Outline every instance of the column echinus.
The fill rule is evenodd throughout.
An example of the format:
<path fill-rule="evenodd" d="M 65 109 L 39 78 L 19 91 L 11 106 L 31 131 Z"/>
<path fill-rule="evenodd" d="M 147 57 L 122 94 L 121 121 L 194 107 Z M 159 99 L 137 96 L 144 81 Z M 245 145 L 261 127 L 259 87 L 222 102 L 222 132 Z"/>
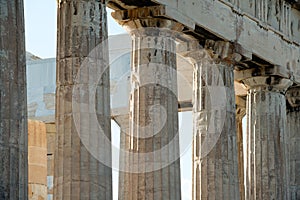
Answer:
<path fill-rule="evenodd" d="M 281 199 L 288 199 L 287 181 L 288 175 L 286 165 L 286 151 L 287 129 L 286 103 L 285 92 L 291 86 L 292 82 L 288 79 L 275 75 L 270 75 L 272 71 L 274 72 L 278 71 L 277 66 L 237 71 L 235 78 L 241 81 L 247 88 L 247 104 L 246 108 L 247 122 L 247 128 L 246 145 L 245 149 L 246 153 L 245 162 L 245 199 L 248 200 L 262 199 L 266 200 Z M 262 74 L 259 76 L 254 76 L 254 74 Z"/>
<path fill-rule="evenodd" d="M 58 7 L 57 72 L 56 109 L 57 145 L 55 155 L 54 190 L 54 199 L 58 200 L 101 199 L 112 200 L 112 194 L 111 146 L 109 144 L 111 139 L 109 77 L 108 61 L 106 0 L 58 0 Z"/>
<path fill-rule="evenodd" d="M 24 9 L 23 0 L 0 0 L 0 55 L 0 199 L 11 199 L 28 200 L 28 149 L 27 120 L 26 79 L 25 33 L 24 26 Z"/>
<path fill-rule="evenodd" d="M 295 200 L 300 199 L 300 150 L 299 146 L 300 142 L 300 86 L 294 86 L 287 91 L 286 97 L 288 101 L 289 105 L 287 107 L 287 113 L 288 135 L 287 147 L 288 151 L 288 161 L 289 179 L 288 188 L 289 186 L 290 198 L 291 200 Z"/>
<path fill-rule="evenodd" d="M 129 129 L 130 139 L 125 148 L 124 152 L 119 155 L 125 155 L 124 161 L 129 160 L 121 171 L 128 172 L 120 182 L 120 186 L 127 184 L 131 185 L 130 189 L 120 194 L 119 199 L 126 200 L 149 199 L 162 199 L 177 200 L 181 199 L 180 160 L 178 125 L 177 73 L 176 58 L 176 44 L 175 39 L 177 32 L 183 29 L 182 25 L 172 20 L 157 18 L 154 16 L 157 12 L 153 10 L 161 7 L 153 7 L 149 8 L 141 8 L 124 11 L 116 11 L 112 16 L 129 31 L 132 37 L 131 94 L 130 102 Z"/>
<path fill-rule="evenodd" d="M 193 150 L 193 200 L 208 199 L 240 199 L 238 175 L 238 160 L 236 136 L 235 100 L 233 64 L 241 58 L 241 56 L 233 52 L 233 46 L 228 42 L 207 40 L 205 48 L 197 51 L 191 51 L 184 56 L 190 58 L 194 65 L 193 84 L 193 129 L 194 133 Z"/>

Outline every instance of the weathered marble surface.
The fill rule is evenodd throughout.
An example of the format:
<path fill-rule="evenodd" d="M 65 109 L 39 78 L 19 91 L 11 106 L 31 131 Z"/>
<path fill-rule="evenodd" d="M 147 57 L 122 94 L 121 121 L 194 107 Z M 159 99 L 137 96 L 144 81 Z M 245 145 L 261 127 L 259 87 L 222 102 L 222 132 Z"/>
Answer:
<path fill-rule="evenodd" d="M 108 59 L 106 2 L 95 0 L 88 1 L 84 0 L 60 0 L 58 3 L 58 34 L 57 67 L 56 112 L 57 142 L 57 146 L 55 154 L 54 191 L 54 199 L 58 200 L 101 199 L 112 200 L 112 172 L 110 163 L 111 161 L 111 147 L 103 148 L 104 141 L 100 139 L 96 128 L 99 124 L 108 140 L 111 140 L 110 125 L 110 107 L 109 84 L 109 69 L 105 70 L 107 66 Z M 99 161 L 99 157 L 107 159 L 107 166 Z M 96 90 L 95 96 L 91 96 L 90 86 Z M 87 70 L 78 73 L 82 66 L 85 66 Z M 102 78 L 98 77 L 99 71 L 103 71 Z M 93 120 L 89 117 L 96 115 L 97 118 Z M 74 107 L 74 99 L 78 107 Z M 78 91 L 77 96 L 74 96 L 74 92 Z M 82 76 L 76 80 L 78 74 Z M 73 121 L 77 115 L 77 122 Z M 84 138 L 87 143 L 82 143 Z M 91 53 L 94 48 L 98 49 Z M 101 78 L 97 83 L 97 78 Z"/>
<path fill-rule="evenodd" d="M 245 199 L 249 200 L 260 199 L 289 199 L 288 194 L 288 189 L 287 185 L 289 177 L 286 165 L 287 151 L 286 152 L 287 131 L 286 100 L 284 94 L 288 87 L 291 86 L 291 80 L 273 76 L 259 76 L 257 77 L 248 78 L 242 81 L 248 88 L 247 105 L 247 125 L 246 152 L 247 152 L 245 160 L 246 164 L 246 172 L 245 177 L 246 185 L 245 189 L 246 193 Z"/>
<path fill-rule="evenodd" d="M 287 166 L 289 171 L 289 181 L 288 185 L 290 194 L 290 200 L 296 200 L 300 198 L 300 141 L 300 87 L 296 86 L 288 90 L 286 96 L 289 103 L 287 113 L 287 121 L 288 137 L 287 144 L 288 154 L 287 156 L 288 162 Z"/>
<path fill-rule="evenodd" d="M 238 158 L 236 136 L 235 101 L 233 68 L 232 61 L 232 46 L 226 42 L 220 42 L 208 41 L 206 44 L 206 49 L 188 52 L 185 56 L 190 58 L 194 64 L 193 93 L 193 106 L 194 130 L 193 153 L 193 200 L 208 199 L 240 199 L 238 176 Z"/>
<path fill-rule="evenodd" d="M 0 199 L 11 199 L 28 200 L 28 169 L 27 156 L 28 152 L 27 117 L 26 86 L 26 60 L 24 26 L 24 11 L 23 0 L 0 0 L 0 86 Z"/>
<path fill-rule="evenodd" d="M 245 199 L 244 172 L 244 163 L 245 161 L 244 156 L 244 152 L 245 146 L 244 148 L 243 125 L 243 119 L 246 114 L 246 102 L 244 98 L 239 96 L 236 96 L 236 123 L 237 139 L 238 159 L 238 163 L 239 181 L 240 195 L 240 199 L 243 200 Z"/>
<path fill-rule="evenodd" d="M 300 66 L 298 59 L 300 55 L 300 48 L 299 19 L 300 11 L 290 7 L 285 1 L 277 0 L 272 1 L 258 0 L 218 0 L 214 1 L 208 0 L 203 0 L 199 1 L 193 0 L 188 1 L 176 0 L 156 0 L 157 5 L 154 14 L 158 17 L 164 17 L 175 20 L 184 25 L 188 31 L 187 34 L 197 35 L 199 38 L 210 39 L 219 39 L 229 41 L 237 47 L 236 50 L 248 59 L 260 62 L 260 59 L 271 64 L 280 66 L 286 70 L 292 72 L 295 77 L 295 81 L 300 82 L 300 74 L 298 70 Z M 115 3 L 126 9 L 131 9 L 135 8 L 134 3 L 128 7 L 125 0 L 121 1 L 117 0 L 110 0 L 110 6 L 116 9 Z M 146 0 L 144 2 L 153 2 L 155 1 Z"/>
<path fill-rule="evenodd" d="M 130 183 L 131 187 L 124 187 L 120 189 L 119 199 L 137 200 L 138 199 L 164 199 L 177 200 L 181 199 L 179 147 L 178 120 L 177 79 L 176 74 L 176 44 L 175 42 L 176 32 L 182 30 L 182 26 L 170 20 L 146 18 L 137 19 L 134 14 L 128 16 L 129 20 L 121 20 L 118 22 L 127 28 L 132 36 L 132 48 L 131 85 L 132 89 L 131 92 L 129 118 L 129 137 L 121 137 L 121 145 L 128 154 L 123 159 L 124 170 L 129 169 L 127 173 L 121 173 L 120 182 L 121 187 Z M 116 17 L 120 13 L 116 13 L 112 16 Z"/>
<path fill-rule="evenodd" d="M 114 118 L 114 119 L 119 126 L 120 128 L 120 136 L 119 167 L 119 178 L 118 193 L 119 199 L 127 197 L 127 195 L 131 190 L 132 185 L 125 181 L 126 180 L 130 180 L 131 175 L 130 170 L 130 159 L 132 158 L 125 153 L 128 151 L 128 147 L 130 144 L 131 136 L 130 138 L 129 129 L 130 124 L 129 117 L 129 111 L 127 115 L 120 115 Z"/>

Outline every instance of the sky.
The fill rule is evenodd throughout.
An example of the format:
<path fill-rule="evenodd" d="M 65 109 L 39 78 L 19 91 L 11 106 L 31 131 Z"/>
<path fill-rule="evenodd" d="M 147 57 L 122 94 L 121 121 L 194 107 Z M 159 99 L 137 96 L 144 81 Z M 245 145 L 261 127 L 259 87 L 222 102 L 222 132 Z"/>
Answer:
<path fill-rule="evenodd" d="M 25 26 L 26 48 L 27 51 L 41 58 L 54 58 L 56 55 L 56 0 L 24 0 L 25 14 Z M 182 157 L 181 158 L 181 165 L 182 199 L 185 200 L 191 200 L 191 190 L 192 185 L 191 181 L 192 171 L 191 173 L 192 168 L 191 143 L 186 149 L 181 148 Z M 179 116 L 180 140 L 184 140 L 191 141 L 192 133 L 192 116 L 190 111 L 185 113 L 180 113 Z M 109 35 L 123 34 L 126 33 L 124 29 L 113 20 L 110 14 L 112 10 L 108 9 L 108 31 Z M 116 123 L 112 122 L 112 139 L 115 146 L 119 146 L 119 136 L 118 138 L 119 129 Z M 117 200 L 118 188 L 118 173 L 115 169 L 113 172 L 113 180 L 114 200 Z"/>
<path fill-rule="evenodd" d="M 25 23 L 26 45 L 26 50 L 31 53 L 42 58 L 52 58 L 56 56 L 56 39 L 57 19 L 56 15 L 57 11 L 56 4 L 56 0 L 24 0 L 25 14 Z M 112 9 L 107 9 L 108 13 L 108 31 L 109 35 L 123 34 L 127 32 L 118 24 L 114 20 L 111 16 Z"/>

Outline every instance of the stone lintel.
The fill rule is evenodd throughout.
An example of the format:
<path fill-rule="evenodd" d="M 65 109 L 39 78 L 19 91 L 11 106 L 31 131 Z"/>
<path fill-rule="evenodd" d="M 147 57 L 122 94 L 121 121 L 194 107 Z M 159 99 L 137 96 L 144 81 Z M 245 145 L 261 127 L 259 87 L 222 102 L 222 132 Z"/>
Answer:
<path fill-rule="evenodd" d="M 236 47 L 236 51 L 242 55 L 247 60 L 251 59 L 253 56 L 258 57 L 267 62 L 273 65 L 279 65 L 288 68 L 296 74 L 300 64 L 298 58 L 300 54 L 299 47 L 299 40 L 296 28 L 298 12 L 288 6 L 278 12 L 288 12 L 292 21 L 294 26 L 278 26 L 278 28 L 268 25 L 268 23 L 262 23 L 249 12 L 248 7 L 254 10 L 256 6 L 260 7 L 262 5 L 260 1 L 252 2 L 236 1 L 232 1 L 228 4 L 235 5 L 233 7 L 223 3 L 228 1 L 221 0 L 213 1 L 209 0 L 195 1 L 182 1 L 156 0 L 155 2 L 164 6 L 164 12 L 162 14 L 164 18 L 173 19 L 185 25 L 185 30 L 193 35 L 205 33 L 225 40 L 233 42 Z M 127 9 L 130 7 L 123 7 L 125 1 L 111 0 L 108 2 L 119 4 L 119 8 Z M 279 27 L 286 29 L 285 32 L 295 31 L 292 38 L 285 33 L 279 30 Z M 269 13 L 271 18 L 282 18 L 284 24 L 285 14 L 278 16 Z M 242 10 L 239 10 L 236 4 L 240 4 Z M 286 5 L 284 1 L 279 4 Z M 149 6 L 148 3 L 143 6 Z M 134 1 L 137 3 L 142 1 Z M 298 5 L 298 2 L 293 5 Z M 300 78 L 298 75 L 297 80 Z"/>

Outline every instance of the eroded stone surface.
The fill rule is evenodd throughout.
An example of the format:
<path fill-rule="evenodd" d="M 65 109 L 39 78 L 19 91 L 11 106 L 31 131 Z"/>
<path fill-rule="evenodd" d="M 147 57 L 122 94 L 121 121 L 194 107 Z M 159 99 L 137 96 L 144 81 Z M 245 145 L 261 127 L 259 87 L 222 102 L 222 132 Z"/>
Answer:
<path fill-rule="evenodd" d="M 127 27 L 132 36 L 133 43 L 132 56 L 131 79 L 132 91 L 131 89 L 129 124 L 129 137 L 121 137 L 121 144 L 130 155 L 126 156 L 122 159 L 125 164 L 125 169 L 129 169 L 129 173 L 121 173 L 120 182 L 120 187 L 130 183 L 131 187 L 120 188 L 119 199 L 137 200 L 138 199 L 168 199 L 172 200 L 181 199 L 180 174 L 179 145 L 178 122 L 178 110 L 176 66 L 176 47 L 175 38 L 177 30 L 182 30 L 182 26 L 170 20 L 158 19 L 136 19 L 133 15 L 133 20 L 118 21 Z"/>
<path fill-rule="evenodd" d="M 236 96 L 236 125 L 237 137 L 238 161 L 239 181 L 240 195 L 240 199 L 243 200 L 245 199 L 245 195 L 244 176 L 244 161 L 245 163 L 244 156 L 244 149 L 243 128 L 243 118 L 246 114 L 246 102 L 244 98 L 239 96 Z"/>
<path fill-rule="evenodd" d="M 160 4 L 160 12 L 156 12 L 157 17 L 164 17 L 176 20 L 184 25 L 190 30 L 186 33 L 192 32 L 192 35 L 198 34 L 206 39 L 224 39 L 227 41 L 232 41 L 237 48 L 238 52 L 250 60 L 258 57 L 274 65 L 278 65 L 298 76 L 294 79 L 299 82 L 299 70 L 300 63 L 298 58 L 300 54 L 299 46 L 300 42 L 299 25 L 299 15 L 300 11 L 293 8 L 286 1 L 276 0 L 272 1 L 258 0 L 218 0 L 214 1 L 208 0 L 203 0 L 199 1 L 193 0 L 188 1 L 176 0 L 156 0 L 155 2 Z M 120 1 L 110 0 L 110 6 L 114 3 L 127 10 L 126 3 L 120 4 Z M 253 63 L 257 63 L 255 60 Z"/>
<path fill-rule="evenodd" d="M 118 195 L 120 200 L 122 198 L 121 197 L 126 199 L 127 195 L 131 190 L 132 185 L 129 183 L 131 174 L 130 171 L 130 162 L 131 156 L 127 155 L 128 149 L 130 145 L 130 142 L 131 138 L 129 132 L 130 121 L 129 120 L 129 109 L 127 113 L 127 115 L 120 115 L 114 118 L 114 119 L 119 126 L 120 128 L 120 136 L 119 167 L 119 180 Z"/>
<path fill-rule="evenodd" d="M 184 56 L 191 58 L 194 65 L 193 102 L 193 120 L 194 126 L 193 157 L 193 200 L 208 199 L 240 199 L 238 176 L 238 160 L 236 136 L 235 102 L 233 69 L 232 62 L 232 48 L 229 43 L 220 41 L 221 42 L 207 41 L 205 50 L 192 51 Z"/>
<path fill-rule="evenodd" d="M 288 134 L 287 147 L 288 153 L 287 160 L 287 165 L 289 172 L 289 181 L 288 185 L 290 194 L 290 200 L 296 200 L 300 198 L 300 150 L 299 146 L 300 142 L 300 131 L 299 133 L 300 127 L 300 90 L 299 85 L 288 90 L 286 96 L 289 103 L 287 115 L 287 124 Z"/>
<path fill-rule="evenodd" d="M 246 157 L 245 159 L 246 163 L 245 186 L 246 194 L 245 198 L 250 200 L 259 199 L 288 199 L 288 189 L 287 185 L 288 179 L 288 173 L 286 165 L 287 152 L 286 151 L 287 132 L 286 101 L 284 94 L 287 89 L 291 84 L 291 81 L 278 77 L 262 77 L 258 76 L 242 80 L 248 86 L 247 107 L 247 119 Z"/>
<path fill-rule="evenodd" d="M 90 1 L 82 0 L 60 0 L 58 3 L 58 40 L 57 63 L 56 116 L 57 138 L 57 147 L 55 153 L 54 192 L 54 199 L 58 200 L 101 199 L 112 200 L 112 188 L 111 151 L 111 147 L 103 148 L 104 142 L 99 135 L 104 134 L 109 141 L 111 139 L 110 128 L 110 107 L 109 84 L 109 71 L 106 64 L 108 63 L 107 32 L 106 2 L 95 0 Z M 108 162 L 104 164 L 98 160 L 102 157 Z M 104 132 L 97 132 L 98 123 Z M 93 97 L 91 89 L 91 86 L 97 91 Z M 99 71 L 103 72 L 101 77 Z M 92 116 L 96 116 L 93 120 L 92 121 Z M 73 103 L 76 103 L 75 108 Z"/>
<path fill-rule="evenodd" d="M 27 113 L 26 90 L 26 64 L 25 55 L 26 57 L 25 46 L 24 25 L 23 0 L 1 0 L 0 3 L 0 64 L 0 178 L 0 199 L 11 199 L 28 200 L 28 165 L 27 161 L 28 151 L 27 143 L 28 139 L 27 130 Z"/>

